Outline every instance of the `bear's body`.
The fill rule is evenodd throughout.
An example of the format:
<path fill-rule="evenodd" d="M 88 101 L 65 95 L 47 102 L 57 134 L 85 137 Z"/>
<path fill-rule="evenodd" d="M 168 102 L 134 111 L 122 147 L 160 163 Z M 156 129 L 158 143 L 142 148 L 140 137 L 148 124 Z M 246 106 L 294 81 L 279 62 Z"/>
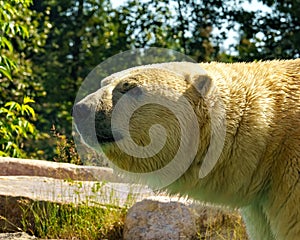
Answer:
<path fill-rule="evenodd" d="M 207 71 L 201 73 L 194 71 L 191 63 L 168 63 L 135 68 L 124 71 L 105 79 L 100 90 L 90 95 L 75 105 L 74 110 L 75 122 L 82 137 L 90 146 L 97 147 L 91 137 L 92 133 L 86 122 L 81 119 L 83 108 L 85 115 L 95 112 L 96 136 L 108 158 L 120 168 L 133 173 L 145 173 L 158 170 L 171 162 L 181 145 L 180 121 L 176 118 L 176 111 L 184 113 L 184 119 L 189 123 L 191 115 L 185 112 L 186 106 L 180 105 L 180 99 L 185 98 L 194 111 L 197 121 L 197 127 L 193 126 L 189 133 L 192 139 L 187 141 L 187 147 L 197 143 L 197 150 L 191 162 L 181 157 L 181 162 L 175 166 L 183 173 L 165 188 L 172 194 L 179 193 L 203 201 L 240 208 L 251 239 L 276 240 L 291 240 L 300 239 L 300 59 L 296 60 L 230 64 L 216 63 L 196 65 Z M 176 103 L 175 112 L 158 106 L 157 102 L 148 104 L 135 111 L 130 120 L 130 136 L 125 136 L 120 127 L 115 135 L 112 122 L 113 111 L 123 95 L 128 93 L 134 102 L 149 94 L 158 98 L 165 97 Z M 159 153 L 148 157 L 137 157 L 122 151 L 118 143 L 131 137 L 137 145 L 144 147 L 150 144 L 152 137 L 148 130 L 155 124 L 161 124 L 166 130 L 166 143 Z M 223 123 L 225 123 L 225 132 L 223 144 L 219 144 L 222 150 L 211 170 L 203 175 L 199 174 L 212 138 L 222 138 L 219 133 Z M 216 117 L 223 107 L 225 119 L 211 118 L 212 114 Z M 157 132 L 158 139 L 163 138 L 162 130 Z M 131 107 L 123 106 L 123 112 L 130 111 Z M 148 185 L 155 180 L 149 175 Z M 200 131 L 195 140 L 194 132 Z"/>

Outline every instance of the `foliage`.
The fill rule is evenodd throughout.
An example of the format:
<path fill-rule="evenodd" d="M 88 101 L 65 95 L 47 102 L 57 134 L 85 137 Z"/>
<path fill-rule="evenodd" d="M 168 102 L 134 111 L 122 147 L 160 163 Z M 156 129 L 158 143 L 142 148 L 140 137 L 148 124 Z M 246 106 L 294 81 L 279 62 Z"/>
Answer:
<path fill-rule="evenodd" d="M 32 63 L 29 58 L 30 55 L 39 51 L 45 39 L 47 29 L 45 26 L 41 32 L 37 30 L 38 23 L 37 19 L 42 16 L 29 9 L 32 0 L 15 0 L 13 1 L 0 1 L 1 8 L 0 9 L 0 82 L 1 86 L 0 97 L 0 105 L 1 109 L 0 122 L 3 128 L 1 130 L 1 155 L 8 155 L 16 157 L 21 157 L 30 156 L 31 151 L 26 155 L 24 149 L 26 147 L 25 140 L 35 139 L 37 133 L 34 126 L 26 119 L 31 117 L 34 119 L 35 111 L 28 105 L 35 96 L 41 96 L 45 94 L 39 83 L 33 81 Z M 36 150 L 34 147 L 30 150 Z M 21 105 L 19 103 L 23 101 Z"/>
<path fill-rule="evenodd" d="M 21 104 L 13 101 L 7 102 L 4 106 L 0 108 L 0 156 L 22 157 L 26 157 L 26 154 L 23 149 L 24 145 L 24 141 L 29 138 L 35 138 L 37 133 L 35 126 L 27 118 L 35 118 L 35 113 L 33 108 L 29 104 L 35 102 L 28 97 L 24 97 L 23 103 Z"/>
<path fill-rule="evenodd" d="M 201 0 L 186 1 L 178 0 L 159 1 L 157 0 L 140 1 L 130 0 L 120 10 L 127 25 L 126 33 L 134 40 L 133 45 L 138 48 L 151 46 L 167 48 L 179 51 L 192 57 L 197 61 L 209 61 L 215 59 L 219 51 L 218 45 L 212 43 L 212 29 L 221 27 L 223 20 L 223 16 L 227 14 L 224 12 L 226 3 L 223 1 Z M 221 38 L 215 38 L 215 42 L 221 41 Z"/>
<path fill-rule="evenodd" d="M 0 221 L 4 219 L 3 229 L 0 229 L 0 232 L 10 230 L 23 231 L 44 239 L 87 239 L 91 240 L 102 239 L 122 239 L 125 219 L 128 209 L 136 200 L 128 199 L 128 205 L 122 207 L 112 204 L 102 204 L 91 201 L 88 201 L 77 204 L 67 203 L 63 204 L 51 202 L 46 202 L 34 201 L 27 199 L 19 199 L 16 208 L 20 208 L 20 218 L 11 219 L 6 215 L 2 216 L 0 212 Z M 207 207 L 205 214 L 200 214 L 196 219 L 197 235 L 194 239 L 221 239 L 244 240 L 248 239 L 247 236 L 245 226 L 240 216 L 237 212 L 221 211 L 217 213 L 215 209 Z M 101 192 L 102 183 L 96 182 L 92 188 L 95 194 Z M 78 188 L 81 189 L 81 182 L 70 182 L 70 184 L 78 184 Z M 9 210 L 4 209 L 3 213 Z"/>
<path fill-rule="evenodd" d="M 77 153 L 75 144 L 73 140 L 68 139 L 65 135 L 58 133 L 54 125 L 53 125 L 51 130 L 53 135 L 56 139 L 56 153 L 54 157 L 53 158 L 54 161 L 59 162 L 73 163 L 74 164 L 81 165 L 83 164 L 78 153 Z"/>
<path fill-rule="evenodd" d="M 212 46 L 211 39 L 212 24 L 220 24 L 220 17 L 212 21 L 203 21 L 211 14 L 218 15 L 221 6 L 220 1 L 205 1 L 211 5 L 208 11 L 201 1 L 193 1 L 187 5 L 182 1 L 169 1 L 163 2 L 154 0 L 141 2 L 132 0 L 117 9 L 112 8 L 109 0 L 80 0 L 76 1 L 65 0 L 63 4 L 56 0 L 46 2 L 39 0 L 34 3 L 33 9 L 40 13 L 49 10 L 49 23 L 52 27 L 48 35 L 44 51 L 34 55 L 33 59 L 35 72 L 41 72 L 34 80 L 40 83 L 47 92 L 46 97 L 38 98 L 37 114 L 44 117 L 39 118 L 38 129 L 48 133 L 54 124 L 58 131 L 68 139 L 71 135 L 71 117 L 70 112 L 78 89 L 89 72 L 100 63 L 115 54 L 132 48 L 153 46 L 173 49 L 189 55 L 199 61 L 203 60 L 207 61 L 216 58 L 218 51 L 218 47 Z M 50 155 L 44 158 L 52 158 L 57 152 L 48 151 Z M 190 17 L 185 17 L 190 9 L 194 9 Z M 178 5 L 173 10 L 174 3 Z M 41 26 L 46 25 L 40 22 Z"/>
<path fill-rule="evenodd" d="M 125 216 L 127 212 L 129 204 L 133 205 L 133 200 L 128 198 L 124 207 L 119 207 L 117 202 L 111 201 L 110 203 L 104 204 L 96 202 L 93 197 L 102 196 L 105 200 L 107 197 L 107 193 L 102 187 L 106 184 L 102 182 L 95 182 L 92 187 L 92 193 L 95 194 L 84 200 L 76 203 L 65 203 L 63 204 L 51 202 L 27 201 L 20 202 L 20 207 L 22 210 L 21 222 L 22 230 L 41 238 L 64 239 L 122 239 L 122 234 Z M 68 180 L 66 182 L 71 185 L 75 185 L 78 189 L 78 198 L 81 199 L 79 194 L 82 190 L 83 182 Z"/>
<path fill-rule="evenodd" d="M 48 202 L 47 203 L 33 202 L 31 205 L 22 207 L 24 211 L 23 226 L 23 230 L 41 238 L 66 239 L 84 239 L 88 240 L 93 239 L 122 239 L 123 224 L 127 210 L 128 209 L 112 206 L 102 206 L 100 205 L 90 206 L 86 204 L 80 204 L 76 206 L 75 204 L 60 204 Z M 33 219 L 33 224 L 30 224 L 29 216 Z"/>
<path fill-rule="evenodd" d="M 0 11 L 0 81 L 1 85 L 0 98 L 0 105 L 2 105 L 9 100 L 20 102 L 25 95 L 30 97 L 41 96 L 45 94 L 39 83 L 33 81 L 32 63 L 29 58 L 33 54 L 39 51 L 45 41 L 46 35 L 48 28 L 44 25 L 42 31 L 38 31 L 37 27 L 39 26 L 38 19 L 42 16 L 29 9 L 31 2 L 30 0 L 17 0 L 13 1 L 0 1 L 1 6 Z"/>
<path fill-rule="evenodd" d="M 300 57 L 300 2 L 297 0 L 291 0 L 287 1 L 281 0 L 276 1 L 270 0 L 261 0 L 259 1 L 269 7 L 269 11 L 266 12 L 261 10 L 255 11 L 237 11 L 232 15 L 235 21 L 241 25 L 240 30 L 240 40 L 239 45 L 236 46 L 238 53 L 237 60 L 241 60 L 252 61 L 258 59 L 273 59 L 280 58 L 278 59 L 295 58 Z"/>
<path fill-rule="evenodd" d="M 16 64 L 14 61 L 7 57 L 5 53 L 13 53 L 13 45 L 11 41 L 10 37 L 19 35 L 23 38 L 28 38 L 29 34 L 28 30 L 23 24 L 18 21 L 13 21 L 20 17 L 20 13 L 16 7 L 19 4 L 26 8 L 29 6 L 30 1 L 22 0 L 11 1 L 13 2 L 4 1 L 0 1 L 1 6 L 0 13 L 0 33 L 1 31 L 0 40 L 0 48 L 1 52 L 0 61 L 0 74 L 12 81 L 11 71 L 16 69 Z"/>
<path fill-rule="evenodd" d="M 38 121 L 34 123 L 39 131 L 43 133 L 44 138 L 35 143 L 36 148 L 27 148 L 30 156 L 47 159 L 67 158 L 72 162 L 76 158 L 74 154 L 68 155 L 68 151 L 63 149 L 62 145 L 66 143 L 71 149 L 72 125 L 70 112 L 78 90 L 88 73 L 101 62 L 118 53 L 127 50 L 137 48 L 159 47 L 172 49 L 188 55 L 198 61 L 222 61 L 226 62 L 241 61 L 251 61 L 260 59 L 291 58 L 299 57 L 300 41 L 299 1 L 295 0 L 284 1 L 262 0 L 256 0 L 271 8 L 267 12 L 261 9 L 253 11 L 241 6 L 246 3 L 255 3 L 250 0 L 229 1 L 211 0 L 169 0 L 165 1 L 151 0 L 140 1 L 130 0 L 116 8 L 111 7 L 111 0 L 52 0 L 48 1 L 36 0 L 31 4 L 31 0 L 0 0 L 1 5 L 0 14 L 0 107 L 9 101 L 21 102 L 25 96 L 36 99 L 35 111 L 39 117 Z M 59 137 L 50 137 L 53 124 L 60 133 Z M 224 43 L 228 37 L 232 40 L 229 46 Z M 236 39 L 231 36 L 232 31 L 237 33 Z M 5 120 L 2 113 L 1 122 Z"/>
<path fill-rule="evenodd" d="M 35 71 L 41 73 L 36 80 L 42 84 L 47 91 L 46 97 L 36 100 L 41 104 L 36 111 L 47 118 L 41 119 L 39 129 L 50 132 L 52 125 L 55 125 L 59 132 L 71 138 L 71 117 L 70 113 L 79 87 L 88 73 L 102 61 L 114 54 L 128 49 L 127 38 L 122 30 L 123 25 L 119 19 L 116 12 L 111 8 L 110 1 L 106 0 L 94 1 L 96 0 L 82 0 L 78 1 L 66 0 L 62 4 L 59 0 L 45 1 L 35 1 L 34 9 L 42 14 L 46 9 L 50 9 L 49 21 L 52 27 L 49 33 L 45 47 L 46 54 L 43 53 L 37 54 L 32 58 L 35 64 Z"/>

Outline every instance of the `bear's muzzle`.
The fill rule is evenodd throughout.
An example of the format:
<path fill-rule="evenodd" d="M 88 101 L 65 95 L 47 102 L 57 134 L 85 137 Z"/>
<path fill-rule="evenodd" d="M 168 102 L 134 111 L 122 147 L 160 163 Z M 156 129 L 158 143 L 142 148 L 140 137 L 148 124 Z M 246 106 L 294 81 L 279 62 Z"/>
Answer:
<path fill-rule="evenodd" d="M 105 143 L 114 142 L 122 138 L 121 134 L 117 132 L 112 133 L 111 124 L 111 113 L 100 108 L 99 107 L 88 103 L 90 102 L 81 101 L 74 105 L 72 111 L 72 115 L 74 119 L 75 127 L 78 132 L 82 138 L 82 140 L 92 147 L 96 145 L 101 144 L 100 145 Z"/>

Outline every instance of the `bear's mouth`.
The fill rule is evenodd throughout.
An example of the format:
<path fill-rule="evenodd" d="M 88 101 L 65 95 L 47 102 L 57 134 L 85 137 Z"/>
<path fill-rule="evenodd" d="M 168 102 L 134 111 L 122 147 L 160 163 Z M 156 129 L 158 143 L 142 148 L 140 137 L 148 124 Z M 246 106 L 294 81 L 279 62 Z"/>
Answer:
<path fill-rule="evenodd" d="M 123 139 L 123 135 L 117 130 L 112 130 L 111 121 L 111 111 L 97 110 L 95 106 L 82 103 L 78 103 L 74 105 L 72 113 L 74 121 L 75 130 L 80 136 L 81 140 L 84 144 L 89 146 L 92 148 L 97 148 L 103 144 L 112 143 L 116 142 Z"/>
<path fill-rule="evenodd" d="M 122 134 L 118 131 L 115 131 L 114 129 L 113 133 L 110 129 L 108 132 L 97 132 L 96 135 L 98 142 L 100 145 L 103 144 L 116 142 L 122 139 L 124 139 L 123 138 Z"/>
<path fill-rule="evenodd" d="M 85 127 L 89 124 L 76 124 L 75 122 L 74 126 L 76 131 L 80 136 L 81 141 L 86 145 L 92 148 L 97 148 L 102 145 L 106 145 L 107 144 L 116 142 L 122 139 L 123 139 L 123 135 L 118 131 L 114 130 L 113 133 L 109 126 L 105 126 L 105 128 L 96 128 L 94 132 L 91 129 L 93 128 Z"/>

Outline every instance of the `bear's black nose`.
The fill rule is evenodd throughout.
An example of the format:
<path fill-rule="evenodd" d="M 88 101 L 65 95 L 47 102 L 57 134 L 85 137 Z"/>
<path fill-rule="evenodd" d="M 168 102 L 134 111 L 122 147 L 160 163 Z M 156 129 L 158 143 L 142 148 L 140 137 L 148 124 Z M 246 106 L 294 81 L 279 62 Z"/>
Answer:
<path fill-rule="evenodd" d="M 91 113 L 89 106 L 83 103 L 76 103 L 71 110 L 71 114 L 74 118 L 76 123 L 80 121 L 88 118 Z"/>

